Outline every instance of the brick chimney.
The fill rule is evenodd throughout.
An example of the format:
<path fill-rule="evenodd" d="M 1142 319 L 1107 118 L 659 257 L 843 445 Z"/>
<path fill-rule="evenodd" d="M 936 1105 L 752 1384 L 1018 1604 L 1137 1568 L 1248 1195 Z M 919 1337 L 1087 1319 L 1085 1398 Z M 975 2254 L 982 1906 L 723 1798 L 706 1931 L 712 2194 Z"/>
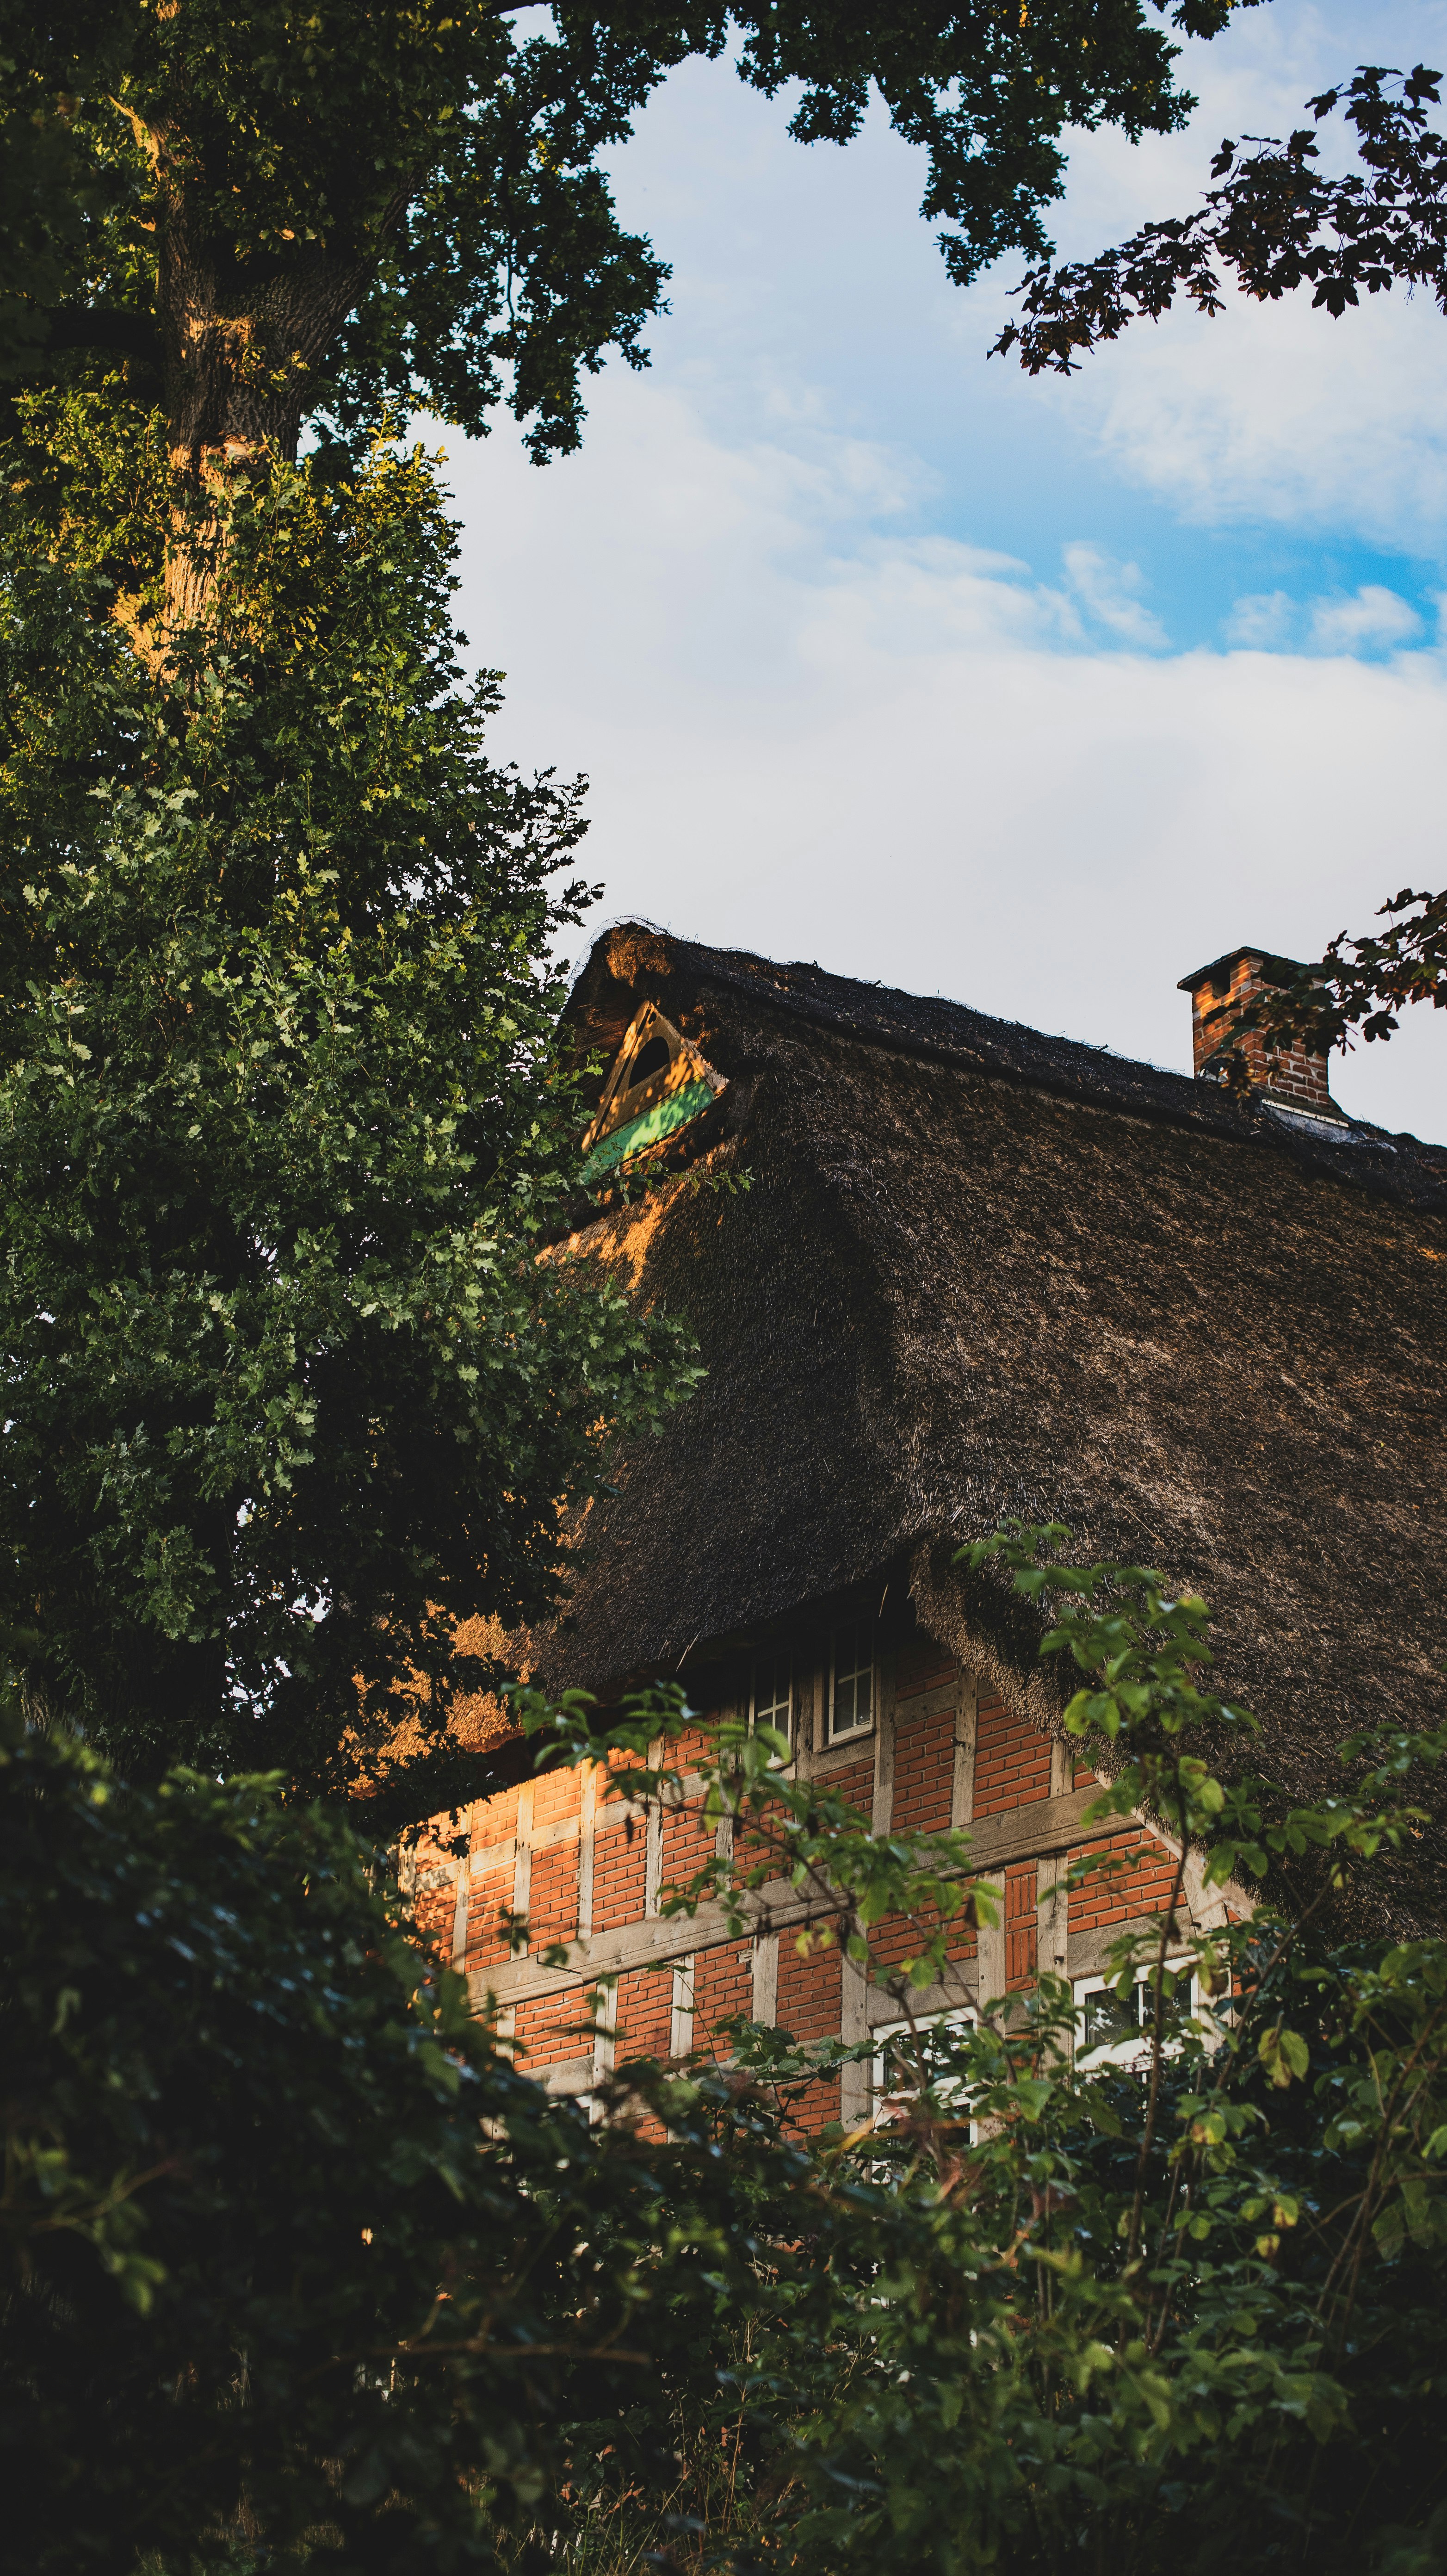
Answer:
<path fill-rule="evenodd" d="M 1178 989 L 1191 993 L 1194 1073 L 1198 1080 L 1221 1081 L 1231 1079 L 1232 1067 L 1243 1068 L 1251 1088 L 1288 1107 L 1333 1118 L 1343 1115 L 1329 1097 L 1327 1057 L 1307 1051 L 1298 1038 L 1285 1048 L 1272 1046 L 1259 1029 L 1240 1030 L 1238 1023 L 1246 1007 L 1262 993 L 1290 984 L 1301 970 L 1294 961 L 1242 946 L 1181 980 Z"/>

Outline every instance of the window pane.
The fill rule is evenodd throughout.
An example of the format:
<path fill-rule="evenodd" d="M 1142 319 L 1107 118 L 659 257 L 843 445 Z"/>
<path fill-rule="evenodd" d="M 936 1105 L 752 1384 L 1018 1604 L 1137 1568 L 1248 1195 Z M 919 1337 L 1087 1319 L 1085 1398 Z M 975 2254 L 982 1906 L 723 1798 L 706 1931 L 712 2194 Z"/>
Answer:
<path fill-rule="evenodd" d="M 1155 2008 L 1153 1989 L 1147 1973 L 1140 1973 L 1126 1998 L 1094 1984 L 1075 1987 L 1076 2002 L 1082 2007 L 1083 2022 L 1079 2042 L 1082 2051 L 1101 2050 L 1100 2063 L 1111 2062 L 1138 2069 L 1146 2064 L 1154 2026 Z M 1166 2052 L 1173 2055 L 1179 2048 L 1183 2026 L 1199 2009 L 1190 1963 L 1174 1957 L 1166 1963 L 1175 1991 L 1167 2001 L 1163 2027 Z"/>
<path fill-rule="evenodd" d="M 882 2124 L 905 2110 L 918 2091 L 921 2057 L 939 2109 L 946 2111 L 962 2106 L 968 2099 L 967 2079 L 958 2066 L 957 2048 L 976 2026 L 973 2010 L 961 2009 L 930 2017 L 912 2033 L 907 2023 L 888 2024 L 875 2029 L 876 2053 L 872 2069 L 876 2120 Z"/>
<path fill-rule="evenodd" d="M 1140 2029 L 1143 1988 L 1136 1983 L 1124 1999 L 1110 1989 L 1096 1989 L 1084 1997 L 1084 2048 L 1089 2049 L 1101 2044 L 1111 2044 L 1133 2038 Z"/>
<path fill-rule="evenodd" d="M 755 1667 L 754 1724 L 770 1726 L 786 1736 L 791 1734 L 791 1665 L 787 1657 L 762 1660 Z"/>
<path fill-rule="evenodd" d="M 836 1736 L 864 1729 L 872 1722 L 872 1633 L 867 1623 L 857 1623 L 837 1630 L 835 1638 L 833 1697 L 831 1715 L 831 1733 Z"/>

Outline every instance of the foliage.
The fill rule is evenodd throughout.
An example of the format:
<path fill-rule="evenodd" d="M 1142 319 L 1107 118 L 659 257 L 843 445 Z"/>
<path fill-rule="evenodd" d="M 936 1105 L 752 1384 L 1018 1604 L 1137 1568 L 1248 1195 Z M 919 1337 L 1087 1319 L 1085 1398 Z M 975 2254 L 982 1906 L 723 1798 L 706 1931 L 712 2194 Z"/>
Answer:
<path fill-rule="evenodd" d="M 1324 971 L 1304 998 L 1308 1006 L 1292 1018 L 1321 1050 L 1342 1042 L 1350 1029 L 1358 1026 L 1368 1042 L 1395 1034 L 1399 1009 L 1415 1001 L 1428 1000 L 1438 1009 L 1447 1008 L 1447 888 L 1436 894 L 1404 888 L 1379 909 L 1389 926 L 1381 937 L 1353 938 L 1343 931 L 1328 947 L 1322 962 Z"/>
<path fill-rule="evenodd" d="M 746 2304 L 759 2218 L 775 2232 L 808 2163 L 796 2147 L 749 2154 L 756 2123 L 721 2084 L 678 2092 L 673 2147 L 658 2171 L 621 2120 L 599 2126 L 518 2073 L 452 1972 L 429 1963 L 367 1845 L 324 1806 L 284 1802 L 275 1779 L 170 1774 L 149 1792 L 127 1787 L 89 1747 L 20 1725 L 12 1697 L 0 1723 L 0 2008 L 6 2165 L 0 2213 L 0 2442 L 6 2462 L 5 2562 L 39 2575 L 304 2564 L 367 2576 L 496 2566 L 499 2546 L 562 2471 L 564 2418 L 613 2425 L 634 2466 L 656 2481 L 668 2461 L 648 2406 L 645 2362 L 705 2347 Z M 744 2152 L 727 2163 L 718 2141 L 736 2133 Z"/>
<path fill-rule="evenodd" d="M 1316 128 L 1341 109 L 1362 166 L 1339 176 L 1323 171 L 1314 127 L 1245 147 L 1227 138 L 1212 162 L 1213 186 L 1195 215 L 1150 222 L 1129 240 L 1087 262 L 1037 266 L 1021 288 L 1024 318 L 1006 325 L 993 353 L 1017 349 L 1028 372 L 1072 372 L 1083 352 L 1116 339 L 1135 318 L 1160 319 L 1181 293 L 1204 316 L 1221 312 L 1226 275 L 1257 300 L 1273 301 L 1309 285 L 1314 306 L 1335 317 L 1397 284 L 1427 287 L 1447 312 L 1447 138 L 1428 119 L 1441 102 L 1441 74 L 1419 65 L 1407 76 L 1370 65 L 1308 103 Z M 1340 935 L 1294 985 L 1254 1006 L 1246 1022 L 1284 1041 L 1298 1036 L 1323 1053 L 1358 1030 L 1370 1042 L 1394 1035 L 1401 1007 L 1422 999 L 1447 1009 L 1447 894 L 1403 890 L 1380 909 L 1390 925 L 1382 937 Z"/>
<path fill-rule="evenodd" d="M 1129 241 L 1089 262 L 1034 270 L 1020 290 L 1025 320 L 1008 324 L 996 346 L 1001 354 L 1017 347 L 1027 372 L 1072 371 L 1081 352 L 1116 338 L 1133 318 L 1160 319 L 1181 292 L 1206 316 L 1223 309 L 1223 272 L 1233 272 L 1243 291 L 1266 302 L 1310 285 L 1315 306 L 1335 316 L 1397 283 L 1428 286 L 1447 312 L 1447 138 L 1430 124 L 1427 111 L 1440 105 L 1441 75 L 1420 65 L 1407 77 L 1378 67 L 1359 68 L 1350 81 L 1307 102 L 1317 126 L 1342 108 L 1363 167 L 1338 177 L 1321 170 L 1317 134 L 1304 126 L 1285 141 L 1255 141 L 1249 150 L 1225 139 L 1212 164 L 1213 186 L 1197 214 L 1150 223 Z"/>
<path fill-rule="evenodd" d="M 1343 930 L 1328 946 L 1319 962 L 1296 970 L 1284 987 L 1265 995 L 1238 1016 L 1235 1026 L 1259 1028 L 1276 1041 L 1300 1038 L 1317 1053 L 1349 1045 L 1355 1032 L 1369 1041 L 1389 1039 L 1398 1030 L 1400 1010 L 1422 1000 L 1447 1010 L 1447 888 L 1436 894 L 1404 888 L 1378 910 L 1388 926 L 1382 934 L 1355 938 Z"/>
<path fill-rule="evenodd" d="M 966 1913 L 960 1837 L 875 1836 L 818 1782 L 791 1779 L 786 1744 L 728 1724 L 700 1738 L 678 1692 L 644 1696 L 605 1722 L 575 1695 L 556 1712 L 522 1701 L 546 1759 L 621 1758 L 621 1788 L 732 1828 L 732 1848 L 662 1898 L 665 1915 L 714 1904 L 731 1927 L 763 1893 L 777 1929 L 805 1946 L 826 1921 L 905 2016 L 884 2124 L 829 2134 L 780 2244 L 768 2244 L 752 2311 L 690 2377 L 668 2365 L 679 2462 L 665 2504 L 586 2422 L 576 2427 L 569 2479 L 596 2494 L 568 2563 L 632 2566 L 651 2545 L 672 2565 L 923 2570 L 1120 2568 L 1124 2576 L 1224 2565 L 1435 2569 L 1447 2262 L 1447 1944 L 1434 1937 L 1345 1941 L 1329 1916 L 1418 1833 L 1412 1776 L 1447 1753 L 1447 1736 L 1374 1731 L 1343 1746 L 1343 1788 L 1314 1806 L 1292 1806 L 1239 1767 L 1255 1721 L 1205 1688 L 1207 1609 L 1146 1568 L 1060 1564 L 1061 1529 L 1013 1529 L 973 1551 L 977 1572 L 997 1558 L 1024 1597 L 1057 1605 L 1042 1651 L 1070 1656 L 1084 1676 L 1064 1720 L 1109 1776 L 1086 1830 L 1141 1804 L 1199 1838 L 1203 1919 L 1184 1921 L 1181 1871 L 1172 1910 L 1115 1943 L 1110 1978 L 1127 2047 L 1091 2052 L 1067 1983 L 982 2001 L 974 2026 L 917 2015 L 912 1996 L 937 1985 Z M 732 2051 L 783 2135 L 800 2090 L 874 2044 L 796 2049 L 786 2035 L 734 2027 Z M 1222 1777 L 1199 1748 L 1236 1754 Z"/>
<path fill-rule="evenodd" d="M 112 92 L 124 75 L 129 44 L 124 12 L 109 0 L 68 0 L 64 12 L 33 13 L 8 0 L 0 10 L 0 127 L 5 135 L 0 178 L 0 374 L 32 364 L 55 335 L 50 318 L 71 297 L 85 265 L 88 233 L 115 215 L 125 191 L 118 172 L 105 168 L 75 118 L 78 99 Z"/>
<path fill-rule="evenodd" d="M 253 1779 L 128 1789 L 74 1739 L 9 1729 L 0 1766 L 9 2266 L 0 2330 L 8 2437 L 27 2466 L 14 2546 L 34 2569 L 416 2568 L 663 2565 L 796 2570 L 1203 2572 L 1227 2562 L 1428 2576 L 1440 2561 L 1437 2421 L 1447 2360 L 1447 1945 L 1435 1938 L 1342 1942 L 1306 1884 L 1294 1911 L 1140 1927 L 1115 1946 L 1114 1991 L 1141 2070 L 1088 2046 L 1066 1985 L 990 2000 L 972 2027 L 919 2017 L 912 1978 L 955 1891 L 957 1851 L 820 1807 L 812 1825 L 780 1746 L 726 1730 L 708 1745 L 677 1692 L 601 1717 L 527 1703 L 541 1760 L 612 1758 L 617 1788 L 732 1823 L 737 1867 L 666 1896 L 682 1935 L 697 1904 L 735 1905 L 768 1850 L 767 1900 L 784 1937 L 855 1939 L 912 2024 L 893 2061 L 887 2117 L 810 2146 L 791 2127 L 806 2088 L 870 2047 L 797 2049 L 785 2033 L 733 2029 L 727 2063 L 625 2064 L 599 2090 L 603 2122 L 525 2082 L 447 1973 L 429 1969 L 345 1826 Z M 1365 1736 L 1346 1747 L 1342 1792 L 1308 1810 L 1203 1766 L 1197 1746 L 1247 1741 L 1247 1716 L 1204 1688 L 1205 1612 L 1145 1569 L 1055 1563 L 1063 1532 L 1012 1530 L 991 1546 L 1013 1583 L 1059 1611 L 1044 1645 L 1083 1671 L 1068 1723 L 1114 1778 L 1097 1819 L 1107 1830 L 1125 1793 L 1193 1802 L 1212 1885 L 1302 1866 L 1365 1885 L 1416 1829 L 1411 1779 L 1445 1737 Z"/>
<path fill-rule="evenodd" d="M 473 1618 L 533 1619 L 551 1605 L 562 1561 L 561 1508 L 590 1490 L 610 1421 L 646 1422 L 692 1382 L 669 1322 L 636 1318 L 614 1286 L 537 1245 L 573 1183 L 581 1118 L 554 1056 L 560 982 L 546 952 L 586 890 L 557 882 L 582 834 L 578 790 L 492 768 L 481 750 L 496 683 L 461 687 L 449 610 L 451 536 L 427 462 L 381 447 L 356 479 L 327 483 L 305 466 L 235 500 L 216 623 L 153 673 L 60 574 L 17 570 L 0 632 L 8 714 L 0 797 L 0 1127 L 7 1178 L 0 1214 L 0 1610 L 36 1634 L 27 1680 L 38 1705 L 91 1727 L 137 1778 L 181 1760 L 211 1770 L 267 1764 L 321 1786 L 373 1788 L 401 1717 L 420 1765 L 372 1812 L 375 1825 L 470 1792 L 445 1728 L 455 1695 L 493 1677 L 457 1630 Z"/>
<path fill-rule="evenodd" d="M 237 12 L 210 0 L 174 9 L 128 0 L 82 9 L 59 36 L 12 0 L 4 14 L 7 128 L 23 138 L 9 227 L 20 294 L 7 309 L 11 371 L 64 373 L 77 349 L 124 361 L 115 390 L 149 404 L 160 386 L 180 443 L 220 435 L 202 394 L 187 426 L 177 384 L 218 365 L 258 403 L 281 395 L 292 416 L 323 414 L 347 438 L 386 401 L 421 402 L 475 432 L 505 389 L 538 458 L 578 443 L 581 380 L 613 345 L 633 364 L 668 274 L 647 241 L 620 228 L 601 163 L 671 68 L 735 48 L 739 76 L 766 96 L 796 92 L 789 130 L 801 141 L 849 141 L 874 93 L 929 161 L 924 207 L 960 280 L 1011 247 L 1045 250 L 1039 210 L 1062 191 L 1064 129 L 1113 122 L 1131 136 L 1178 127 L 1193 102 L 1171 84 L 1176 49 L 1139 0 L 1051 0 L 1029 11 L 832 6 L 583 8 L 561 0 L 526 27 L 487 0 L 419 0 L 385 12 L 339 0 L 299 12 L 284 0 Z M 1170 19 L 1185 34 L 1213 36 L 1229 20 L 1234 0 L 1177 0 Z M 179 297 L 196 323 L 194 338 L 180 328 Z"/>
<path fill-rule="evenodd" d="M 282 2550 L 311 2531 L 337 2567 L 488 2565 L 497 2518 L 535 2496 L 548 2363 L 527 2364 L 548 2294 L 549 2228 L 587 2159 L 587 2127 L 552 2110 L 469 2014 L 460 1981 L 429 1970 L 393 1907 L 368 1887 L 368 1851 L 324 1808 L 283 1806 L 272 1781 L 172 1775 L 150 1794 L 128 1789 L 76 1741 L 11 1726 L 0 1754 L 6 2146 L 3 2373 L 9 2563 L 40 2570 L 129 2569 L 142 2551 L 176 2549 L 184 2566 L 226 2566 L 237 2525 Z"/>

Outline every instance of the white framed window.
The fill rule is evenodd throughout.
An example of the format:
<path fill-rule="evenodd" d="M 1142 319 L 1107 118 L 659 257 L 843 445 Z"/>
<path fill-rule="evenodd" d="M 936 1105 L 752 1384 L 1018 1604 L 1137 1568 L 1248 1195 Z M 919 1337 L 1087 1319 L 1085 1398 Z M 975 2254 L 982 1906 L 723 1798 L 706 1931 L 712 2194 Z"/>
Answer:
<path fill-rule="evenodd" d="M 793 1743 L 793 1724 L 792 1663 L 788 1653 L 758 1658 L 754 1665 L 750 1709 L 750 1729 L 767 1724 Z"/>
<path fill-rule="evenodd" d="M 873 1630 L 870 1621 L 860 1620 L 838 1626 L 832 1636 L 827 1736 L 830 1743 L 872 1731 L 874 1720 Z"/>
<path fill-rule="evenodd" d="M 693 2047 L 695 2011 L 695 1956 L 690 1954 L 675 1964 L 672 1983 L 670 2035 L 670 2055 L 675 2058 L 687 2056 Z"/>
<path fill-rule="evenodd" d="M 932 2072 L 932 2039 L 975 2029 L 978 2019 L 973 2007 L 962 2007 L 918 2018 L 913 2026 L 905 2019 L 875 2026 L 872 2082 L 874 2125 L 885 2126 L 905 2111 L 919 2090 L 919 2052 L 923 2051 L 927 2069 Z M 966 2100 L 965 2078 L 945 2075 L 932 2086 L 937 2104 L 946 2112 L 959 2108 Z M 969 2133 L 973 2142 L 974 2123 Z"/>
<path fill-rule="evenodd" d="M 1147 1967 L 1142 1967 L 1124 1998 L 1103 1976 L 1074 1980 L 1073 1999 L 1083 2017 L 1076 2022 L 1075 2062 L 1087 2064 L 1087 2070 L 1116 2066 L 1141 2072 L 1149 2066 L 1153 2037 L 1155 2001 Z M 1197 1982 L 1189 1958 L 1169 1958 L 1164 1964 L 1177 1983 L 1167 2006 L 1167 2028 L 1197 2014 Z M 1167 2037 L 1167 2051 L 1179 2043 Z"/>

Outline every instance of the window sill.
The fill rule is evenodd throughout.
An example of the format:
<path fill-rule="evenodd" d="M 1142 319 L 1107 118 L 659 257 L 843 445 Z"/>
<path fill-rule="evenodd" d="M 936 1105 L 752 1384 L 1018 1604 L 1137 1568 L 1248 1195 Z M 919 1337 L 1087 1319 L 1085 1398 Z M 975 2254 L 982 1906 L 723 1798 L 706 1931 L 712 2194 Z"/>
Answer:
<path fill-rule="evenodd" d="M 873 1742 L 876 1730 L 872 1724 L 845 1736 L 833 1737 L 812 1753 L 810 1760 L 810 1769 L 816 1772 L 822 1767 L 830 1767 L 848 1757 L 857 1756 L 859 1749 Z"/>

